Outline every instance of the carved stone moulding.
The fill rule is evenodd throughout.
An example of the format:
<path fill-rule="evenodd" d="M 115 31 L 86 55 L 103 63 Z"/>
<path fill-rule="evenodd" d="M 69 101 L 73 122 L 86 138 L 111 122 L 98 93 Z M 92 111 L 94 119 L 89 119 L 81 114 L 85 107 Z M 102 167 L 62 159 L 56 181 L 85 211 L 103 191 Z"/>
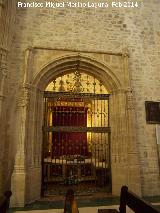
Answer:
<path fill-rule="evenodd" d="M 7 74 L 7 53 L 4 49 L 3 51 L 0 47 L 0 73 L 4 76 L 8 75 Z"/>
<path fill-rule="evenodd" d="M 134 110 L 135 108 L 133 101 L 133 89 L 131 88 L 127 88 L 127 92 L 126 90 L 127 96 L 127 109 L 130 110 Z"/>
<path fill-rule="evenodd" d="M 31 84 L 27 83 L 23 83 L 20 89 L 21 91 L 19 99 L 17 105 L 20 107 L 28 106 L 32 90 L 33 91 L 37 89 Z"/>

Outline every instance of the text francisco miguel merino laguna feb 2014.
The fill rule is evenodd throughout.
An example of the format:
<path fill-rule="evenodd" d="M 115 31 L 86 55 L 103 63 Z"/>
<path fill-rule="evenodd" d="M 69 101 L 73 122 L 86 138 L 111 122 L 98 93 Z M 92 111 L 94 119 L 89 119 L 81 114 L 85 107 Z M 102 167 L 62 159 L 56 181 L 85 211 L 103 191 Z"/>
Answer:
<path fill-rule="evenodd" d="M 139 7 L 139 6 L 138 2 L 127 1 L 121 2 L 115 2 L 113 1 L 109 3 L 105 2 L 69 2 L 71 1 L 65 2 L 52 2 L 48 1 L 41 3 L 43 2 L 36 2 L 24 3 L 20 1 L 17 2 L 17 7 L 20 8 L 63 8 L 67 7 L 74 8 L 74 7 L 81 8 L 86 8 L 84 7 L 91 8 L 104 8 L 113 7 L 117 7 L 122 8 L 120 7 L 129 8 Z"/>

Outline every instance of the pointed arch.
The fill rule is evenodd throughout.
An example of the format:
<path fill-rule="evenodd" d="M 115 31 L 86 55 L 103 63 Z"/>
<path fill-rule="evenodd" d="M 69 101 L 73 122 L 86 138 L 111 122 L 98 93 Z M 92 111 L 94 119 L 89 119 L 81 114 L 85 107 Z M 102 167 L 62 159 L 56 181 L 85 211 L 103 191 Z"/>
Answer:
<path fill-rule="evenodd" d="M 120 89 L 122 88 L 120 80 L 117 77 L 112 70 L 112 68 L 105 64 L 91 57 L 85 56 L 82 54 L 72 54 L 72 55 L 60 57 L 51 61 L 43 67 L 42 68 L 39 73 L 35 76 L 33 81 L 32 84 L 36 87 L 43 91 L 44 91 L 46 87 L 52 80 L 60 75 L 78 70 L 89 74 L 102 81 L 103 84 L 109 92 Z"/>

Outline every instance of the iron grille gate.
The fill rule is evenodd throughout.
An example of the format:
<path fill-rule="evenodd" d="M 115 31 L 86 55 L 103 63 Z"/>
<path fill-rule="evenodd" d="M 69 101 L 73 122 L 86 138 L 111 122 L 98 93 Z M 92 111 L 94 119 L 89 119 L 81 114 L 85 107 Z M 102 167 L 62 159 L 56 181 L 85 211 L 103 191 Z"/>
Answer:
<path fill-rule="evenodd" d="M 107 191 L 111 189 L 110 154 L 110 138 L 109 115 L 109 94 L 72 93 L 66 92 L 46 92 L 44 94 L 44 115 L 43 138 L 42 186 L 43 195 L 54 194 L 63 194 L 66 189 L 72 185 L 77 193 L 88 193 L 95 192 L 98 190 L 103 190 Z"/>

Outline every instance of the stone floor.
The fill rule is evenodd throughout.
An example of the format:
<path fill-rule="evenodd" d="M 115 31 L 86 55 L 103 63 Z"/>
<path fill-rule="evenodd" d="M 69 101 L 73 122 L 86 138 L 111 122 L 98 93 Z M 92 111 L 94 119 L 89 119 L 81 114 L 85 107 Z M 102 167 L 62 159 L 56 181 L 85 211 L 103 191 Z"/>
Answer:
<path fill-rule="evenodd" d="M 98 209 L 117 209 L 118 211 L 119 205 L 112 205 L 110 206 L 104 206 L 88 207 L 80 207 L 79 209 L 79 213 L 98 213 Z M 63 209 L 50 209 L 40 210 L 42 209 L 34 210 L 26 210 L 26 209 L 23 211 L 21 211 L 17 210 L 19 211 L 12 209 L 11 210 L 10 208 L 9 213 L 63 213 Z M 159 210 L 160 213 L 160 203 L 155 203 L 152 205 L 155 205 L 157 210 Z M 127 213 L 133 213 L 133 211 L 128 208 L 127 209 Z"/>
<path fill-rule="evenodd" d="M 111 208 L 118 209 L 118 205 L 113 205 L 115 206 L 105 206 L 89 207 L 83 207 L 79 208 L 79 213 L 97 213 L 99 208 Z M 63 213 L 63 209 L 50 209 L 46 210 L 35 210 L 27 211 L 27 213 Z M 15 213 L 26 213 L 26 211 L 14 211 L 16 212 L 12 211 Z"/>
<path fill-rule="evenodd" d="M 78 205 L 79 209 L 79 213 L 97 213 L 98 209 L 102 208 L 109 209 L 109 208 L 114 209 L 118 209 L 119 207 L 119 197 L 114 197 L 108 194 L 98 193 L 96 195 L 80 196 L 76 196 L 76 198 Z M 39 200 L 38 200 L 33 203 L 29 204 L 22 208 L 11 208 L 8 213 L 63 213 L 64 200 L 64 196 L 60 195 L 62 196 L 49 196 L 44 198 L 44 197 Z M 156 197 L 150 197 L 144 198 L 145 200 L 150 202 L 151 203 L 160 211 L 160 197 L 158 196 Z M 127 208 L 127 213 L 132 213 L 132 211 L 128 209 Z"/>
<path fill-rule="evenodd" d="M 83 207 L 79 208 L 79 213 L 98 213 L 98 209 L 110 209 L 108 208 L 114 209 L 118 209 L 119 206 L 117 205 L 113 205 L 111 206 L 107 206 L 91 207 Z M 63 213 L 63 209 L 50 209 L 46 210 L 36 210 L 26 211 L 28 212 L 24 211 L 13 211 L 11 212 L 18 213 Z M 131 211 L 131 210 L 127 208 L 127 213 L 133 213 L 133 211 Z M 160 203 L 159 204 L 160 206 Z"/>

